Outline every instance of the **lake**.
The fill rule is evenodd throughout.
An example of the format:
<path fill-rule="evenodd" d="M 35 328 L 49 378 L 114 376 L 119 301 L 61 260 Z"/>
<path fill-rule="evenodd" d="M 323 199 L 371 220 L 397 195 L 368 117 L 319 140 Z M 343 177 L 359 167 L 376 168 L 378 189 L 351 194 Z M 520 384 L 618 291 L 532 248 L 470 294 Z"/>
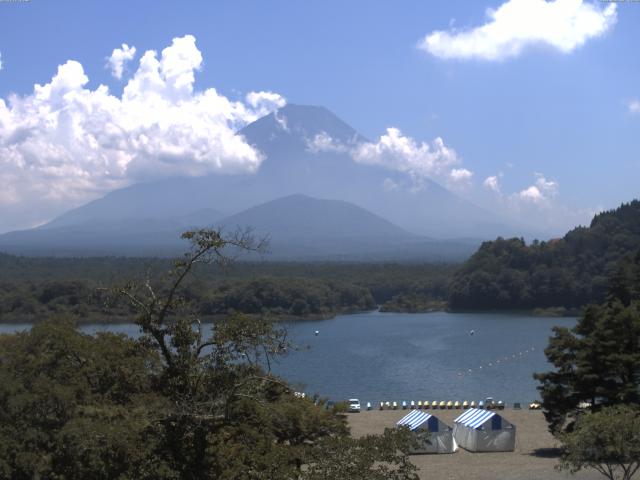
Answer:
<path fill-rule="evenodd" d="M 426 400 L 480 400 L 487 396 L 510 403 L 516 402 L 527 403 L 539 397 L 532 373 L 549 370 L 544 354 L 553 325 L 572 327 L 577 319 L 537 317 L 514 314 L 453 314 L 442 312 L 411 314 L 369 312 L 342 316 L 327 320 L 291 322 L 284 323 L 296 345 L 303 348 L 277 361 L 273 368 L 275 372 L 297 385 L 299 390 L 337 400 L 355 397 L 364 402 Z M 85 325 L 81 329 L 88 333 L 106 330 L 136 336 L 139 328 L 131 324 L 118 325 Z M 10 332 L 29 328 L 24 325 L 0 325 L 0 332 Z"/>

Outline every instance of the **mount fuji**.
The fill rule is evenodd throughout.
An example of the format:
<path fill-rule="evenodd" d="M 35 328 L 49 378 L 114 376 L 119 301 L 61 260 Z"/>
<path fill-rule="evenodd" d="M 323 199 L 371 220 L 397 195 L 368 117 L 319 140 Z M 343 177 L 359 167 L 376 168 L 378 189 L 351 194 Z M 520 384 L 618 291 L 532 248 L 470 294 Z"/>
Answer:
<path fill-rule="evenodd" d="M 59 255 L 170 255 L 184 249 L 178 234 L 188 228 L 200 226 L 250 226 L 272 238 L 274 258 L 359 258 L 370 255 L 380 258 L 461 258 L 471 253 L 481 240 L 511 234 L 517 230 L 498 216 L 463 199 L 434 181 L 425 178 L 419 189 L 409 188 L 409 179 L 406 174 L 375 165 L 366 165 L 355 162 L 348 153 L 340 149 L 319 152 L 310 147 L 310 141 L 322 134 L 343 145 L 362 143 L 367 139 L 324 107 L 290 104 L 244 127 L 239 133 L 265 157 L 256 173 L 172 178 L 134 185 L 111 192 L 101 198 L 67 212 L 35 229 L 12 232 L 0 236 L 0 249 L 9 253 Z"/>

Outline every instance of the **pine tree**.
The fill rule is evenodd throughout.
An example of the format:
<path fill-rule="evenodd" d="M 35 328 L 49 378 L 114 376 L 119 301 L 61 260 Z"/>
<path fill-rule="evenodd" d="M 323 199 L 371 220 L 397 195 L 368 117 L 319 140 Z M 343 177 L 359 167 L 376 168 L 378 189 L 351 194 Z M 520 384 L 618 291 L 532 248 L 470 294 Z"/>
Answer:
<path fill-rule="evenodd" d="M 621 263 L 610 280 L 609 292 L 604 304 L 587 307 L 584 315 L 573 329 L 556 328 L 545 353 L 548 359 L 555 367 L 554 371 L 533 375 L 541 384 L 539 390 L 542 396 L 544 412 L 553 434 L 572 429 L 576 415 L 587 405 L 595 412 L 604 406 L 622 404 L 640 404 L 640 253 L 633 260 L 627 259 Z"/>

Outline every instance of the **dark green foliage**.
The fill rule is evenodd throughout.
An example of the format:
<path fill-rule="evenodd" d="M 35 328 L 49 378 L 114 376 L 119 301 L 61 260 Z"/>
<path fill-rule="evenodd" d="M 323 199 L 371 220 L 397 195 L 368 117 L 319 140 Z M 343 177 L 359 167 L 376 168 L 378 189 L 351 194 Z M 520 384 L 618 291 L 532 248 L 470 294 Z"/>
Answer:
<path fill-rule="evenodd" d="M 231 312 L 265 315 L 278 319 L 286 318 L 327 317 L 342 313 L 369 310 L 384 304 L 385 311 L 425 311 L 435 304 L 443 305 L 454 266 L 421 264 L 417 265 L 389 264 L 304 263 L 237 263 L 223 273 L 216 269 L 198 268 L 185 283 L 183 295 L 197 305 L 200 315 L 207 316 L 224 315 Z M 156 278 L 171 265 L 165 260 L 121 258 L 98 258 L 76 259 L 14 257 L 0 254 L 0 322 L 37 322 L 53 314 L 68 314 L 84 323 L 130 321 L 134 311 L 125 303 L 109 303 L 109 309 L 104 308 L 109 288 L 125 279 Z"/>
<path fill-rule="evenodd" d="M 329 280 L 298 278 L 289 279 L 281 278 L 261 278 L 235 282 L 231 284 L 224 284 L 208 298 L 203 299 L 203 314 L 212 315 L 236 311 L 251 314 L 269 314 L 277 317 L 319 315 L 333 315 L 344 312 L 368 310 L 375 308 L 375 302 L 369 291 L 362 287 Z"/>
<path fill-rule="evenodd" d="M 312 478 L 383 478 L 412 479 L 414 469 L 403 452 L 405 444 L 393 433 L 357 440 L 350 440 L 342 408 L 326 409 L 323 404 L 295 396 L 287 384 L 270 373 L 270 358 L 288 352 L 287 333 L 259 316 L 232 315 L 216 321 L 211 338 L 204 338 L 191 290 L 186 287 L 186 279 L 201 264 L 227 264 L 223 251 L 230 246 L 246 250 L 260 249 L 248 235 L 225 237 L 213 229 L 185 233 L 194 248 L 175 263 L 164 281 L 131 282 L 116 290 L 130 304 L 143 334 L 139 340 L 111 334 L 86 335 L 79 333 L 70 321 L 58 318 L 35 325 L 29 332 L 0 336 L 0 479 L 122 479 L 162 480 L 239 479 L 300 479 L 313 472 Z M 43 301 L 78 295 L 78 284 L 71 283 L 43 289 Z M 326 458 L 334 453 L 336 444 L 349 454 L 327 464 Z M 362 477 L 355 476 L 354 464 Z"/>
<path fill-rule="evenodd" d="M 168 409 L 168 402 L 154 393 L 156 376 L 160 368 L 160 360 L 156 353 L 123 336 L 102 334 L 92 337 L 77 332 L 72 324 L 60 319 L 35 326 L 30 332 L 0 337 L 0 478 L 25 479 L 37 478 L 102 479 L 114 478 L 125 472 L 141 474 L 145 471 L 153 472 L 163 461 L 153 458 L 154 442 L 148 435 L 155 419 Z"/>
<path fill-rule="evenodd" d="M 636 250 L 640 244 L 640 201 L 636 200 L 617 209 L 596 215 L 589 228 L 579 227 L 566 234 L 564 238 L 545 242 L 535 241 L 528 246 L 522 239 L 498 239 L 492 242 L 485 242 L 455 275 L 450 287 L 449 304 L 453 310 L 524 309 L 555 307 L 578 308 L 593 302 L 603 302 L 607 291 L 607 277 L 613 273 L 620 259 Z"/>
<path fill-rule="evenodd" d="M 573 431 L 560 436 L 563 446 L 563 454 L 561 459 L 560 468 L 574 473 L 587 468 L 593 468 L 610 480 L 630 480 L 640 468 L 640 411 L 637 407 L 620 405 L 615 407 L 606 407 L 595 413 L 586 413 L 580 416 Z"/>
<path fill-rule="evenodd" d="M 640 297 L 639 293 L 640 254 L 633 259 L 624 259 L 611 280 L 610 290 L 605 303 L 588 307 L 584 315 L 573 329 L 556 328 L 545 353 L 556 369 L 550 372 L 534 375 L 541 383 L 540 390 L 543 400 L 543 407 L 553 433 L 574 427 L 572 423 L 579 412 L 581 403 L 588 403 L 594 411 L 604 406 L 622 404 L 640 404 Z"/>
<path fill-rule="evenodd" d="M 223 237 L 218 231 L 205 230 L 186 233 L 194 248 L 176 263 L 165 281 L 130 283 L 117 289 L 119 294 L 129 302 L 144 335 L 138 340 L 111 334 L 99 334 L 94 337 L 79 333 L 70 322 L 59 319 L 42 323 L 25 333 L 0 336 L 0 479 L 140 479 L 144 480 L 257 479 L 310 479 L 379 478 L 414 479 L 414 467 L 408 462 L 403 434 L 387 432 L 384 436 L 350 440 L 342 408 L 325 409 L 323 403 L 297 397 L 287 384 L 270 373 L 270 358 L 288 352 L 287 333 L 262 318 L 234 315 L 216 321 L 211 338 L 204 338 L 193 299 L 184 283 L 196 265 L 227 262 L 223 250 L 229 246 L 250 250 L 257 248 L 248 236 Z M 64 295 L 74 295 L 72 289 L 61 289 Z M 327 463 L 338 450 L 341 454 Z"/>
<path fill-rule="evenodd" d="M 301 480 L 347 479 L 352 480 L 386 480 L 390 479 L 405 480 L 417 480 L 416 467 L 409 462 L 408 455 L 401 453 L 409 450 L 413 439 L 410 432 L 406 430 L 394 430 L 386 429 L 382 436 L 367 436 L 357 439 L 346 437 L 327 437 L 311 451 L 308 469 L 302 475 Z"/>

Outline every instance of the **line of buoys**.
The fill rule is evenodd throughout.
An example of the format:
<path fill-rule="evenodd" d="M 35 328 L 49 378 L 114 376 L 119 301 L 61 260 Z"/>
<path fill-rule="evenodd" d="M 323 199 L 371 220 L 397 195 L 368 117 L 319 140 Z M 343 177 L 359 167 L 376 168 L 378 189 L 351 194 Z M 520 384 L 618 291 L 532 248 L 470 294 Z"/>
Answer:
<path fill-rule="evenodd" d="M 475 371 L 481 371 L 487 368 L 498 367 L 496 366 L 504 365 L 508 362 L 513 359 L 517 359 L 525 356 L 535 351 L 535 347 L 530 347 L 528 349 L 514 353 L 511 356 L 507 355 L 503 358 L 488 362 L 480 365 L 475 368 L 477 369 L 470 368 L 463 370 L 458 371 L 456 375 L 459 377 L 463 377 L 471 374 Z"/>

